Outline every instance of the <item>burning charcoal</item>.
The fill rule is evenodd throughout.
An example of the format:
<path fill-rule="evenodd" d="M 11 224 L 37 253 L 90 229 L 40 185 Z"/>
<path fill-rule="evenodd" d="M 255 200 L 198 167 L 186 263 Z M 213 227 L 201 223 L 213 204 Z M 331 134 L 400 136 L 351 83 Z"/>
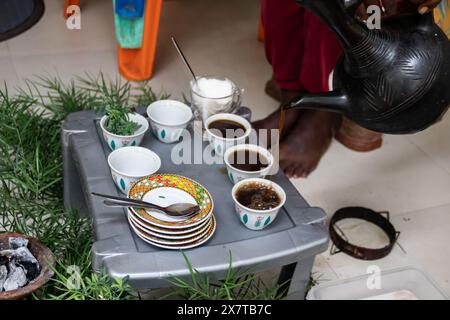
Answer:
<path fill-rule="evenodd" d="M 28 245 L 28 239 L 17 237 L 11 237 L 8 239 L 9 243 L 9 248 L 12 249 L 17 249 L 20 247 L 27 247 Z"/>
<path fill-rule="evenodd" d="M 39 275 L 40 271 L 40 267 L 38 261 L 26 247 L 21 247 L 16 250 L 16 260 L 18 264 L 19 264 L 25 269 L 27 278 L 30 281 L 34 279 Z"/>
<path fill-rule="evenodd" d="M 40 273 L 40 268 L 38 264 L 37 263 L 25 262 L 24 263 L 23 261 L 18 263 L 23 267 L 26 272 L 26 276 L 28 280 L 28 281 L 32 281 L 38 277 Z"/>
<path fill-rule="evenodd" d="M 4 265 L 0 265 L 0 292 L 3 291 L 3 286 L 5 281 L 7 277 L 8 271 L 6 266 Z"/>
<path fill-rule="evenodd" d="M 15 257 L 20 261 L 34 262 L 37 263 L 37 260 L 29 250 L 29 249 L 25 247 L 21 247 L 15 250 L 15 253 L 16 251 Z"/>
<path fill-rule="evenodd" d="M 27 278 L 25 274 L 25 272 L 22 267 L 18 266 L 14 263 L 10 263 L 9 265 L 9 269 L 10 271 L 3 285 L 4 290 L 7 291 L 15 290 L 24 286 L 27 284 Z"/>
<path fill-rule="evenodd" d="M 0 254 L 0 266 L 6 266 L 9 262 L 9 258 Z"/>

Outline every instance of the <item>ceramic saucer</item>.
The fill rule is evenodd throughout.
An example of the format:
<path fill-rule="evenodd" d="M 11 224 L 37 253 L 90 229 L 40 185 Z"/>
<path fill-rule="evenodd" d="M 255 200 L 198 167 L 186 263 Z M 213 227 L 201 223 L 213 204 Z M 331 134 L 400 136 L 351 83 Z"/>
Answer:
<path fill-rule="evenodd" d="M 161 212 L 154 210 L 147 210 L 140 208 L 130 208 L 141 220 L 153 225 L 169 229 L 182 229 L 198 225 L 207 220 L 211 217 L 213 209 L 213 200 L 211 195 L 204 186 L 193 180 L 182 176 L 170 174 L 155 174 L 138 180 L 131 188 L 128 194 L 128 198 L 141 200 L 153 203 L 163 207 L 182 202 L 187 203 L 198 204 L 200 208 L 199 213 L 193 216 L 188 219 L 169 216 Z"/>
<path fill-rule="evenodd" d="M 163 234 L 150 230 L 146 228 L 145 223 L 142 222 L 137 218 L 131 214 L 128 215 L 129 219 L 134 225 L 147 234 L 148 234 L 159 239 L 177 240 L 190 239 L 197 236 L 204 234 L 206 230 L 210 227 L 212 222 L 211 219 L 207 220 L 204 224 L 200 224 L 198 229 L 192 231 L 188 233 L 182 234 Z"/>
<path fill-rule="evenodd" d="M 209 240 L 213 235 L 216 229 L 216 222 L 214 217 L 212 217 L 212 224 L 205 235 L 204 233 L 203 237 L 202 237 L 190 243 L 184 244 L 166 244 L 166 245 L 155 242 L 146 238 L 145 234 L 141 231 L 132 224 L 130 225 L 138 237 L 144 241 L 154 246 L 159 247 L 164 249 L 177 250 L 189 249 L 197 247 L 203 244 Z"/>

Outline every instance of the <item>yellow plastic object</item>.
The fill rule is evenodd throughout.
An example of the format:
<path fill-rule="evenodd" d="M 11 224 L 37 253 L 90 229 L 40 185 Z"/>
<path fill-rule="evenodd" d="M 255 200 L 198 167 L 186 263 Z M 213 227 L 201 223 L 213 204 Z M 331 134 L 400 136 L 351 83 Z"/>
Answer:
<path fill-rule="evenodd" d="M 434 12 L 436 24 L 437 23 L 447 35 L 450 39 L 450 0 L 443 0 L 440 5 L 436 8 Z"/>
<path fill-rule="evenodd" d="M 142 47 L 138 49 L 127 49 L 118 47 L 118 58 L 119 70 L 123 77 L 132 81 L 143 81 L 151 78 L 153 71 L 153 64 L 155 56 L 159 24 L 162 5 L 162 0 L 147 0 L 144 16 L 144 32 L 142 42 Z"/>
<path fill-rule="evenodd" d="M 63 13 L 65 18 L 67 19 L 70 15 L 67 12 L 68 7 L 72 5 L 75 5 L 80 6 L 80 0 L 65 0 L 64 13 Z"/>

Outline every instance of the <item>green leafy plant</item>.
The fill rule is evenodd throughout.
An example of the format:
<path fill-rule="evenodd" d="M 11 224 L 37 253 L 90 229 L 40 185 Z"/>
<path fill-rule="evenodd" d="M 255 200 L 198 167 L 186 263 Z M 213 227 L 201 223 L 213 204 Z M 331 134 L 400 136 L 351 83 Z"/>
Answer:
<path fill-rule="evenodd" d="M 190 273 L 190 280 L 185 280 L 179 277 L 175 277 L 170 280 L 170 283 L 179 288 L 164 298 L 176 296 L 189 300 L 277 300 L 282 298 L 282 295 L 278 292 L 279 286 L 270 288 L 258 277 L 249 273 L 249 270 L 234 270 L 232 263 L 232 255 L 230 251 L 229 264 L 225 279 L 218 281 L 211 281 L 209 274 L 202 274 L 193 267 L 185 253 L 182 253 Z"/>
<path fill-rule="evenodd" d="M 92 91 L 82 88 L 77 81 L 73 80 L 65 84 L 59 77 L 45 76 L 39 76 L 32 80 L 26 80 L 23 88 L 19 88 L 19 96 L 15 99 L 20 102 L 36 106 L 41 110 L 46 110 L 52 119 L 62 121 L 69 113 L 85 110 L 102 110 L 102 101 Z"/>
<path fill-rule="evenodd" d="M 66 84 L 58 77 L 46 76 L 39 76 L 32 80 L 27 80 L 24 88 L 19 89 L 20 94 L 18 100 L 27 104 L 36 106 L 51 113 L 52 117 L 58 120 L 62 120 L 70 113 L 83 110 L 95 110 L 99 112 L 104 112 L 108 117 L 106 124 L 106 129 L 114 134 L 123 135 L 133 135 L 140 127 L 140 125 L 129 120 L 129 114 L 135 108 L 139 106 L 146 106 L 155 101 L 162 99 L 168 99 L 170 95 L 163 93 L 155 93 L 149 85 L 148 81 L 140 83 L 134 88 L 128 81 L 123 81 L 119 78 L 112 80 L 106 78 L 102 72 L 96 76 L 88 74 L 82 77 L 77 77 Z"/>
<path fill-rule="evenodd" d="M 41 294 L 49 300 L 134 300 L 136 297 L 130 294 L 132 290 L 128 284 L 126 278 L 122 279 L 111 279 L 107 273 L 103 270 L 99 273 L 94 273 L 86 266 L 90 266 L 90 255 L 86 261 L 86 265 L 84 269 L 76 268 L 72 268 L 60 262 L 54 268 L 54 276 L 50 281 L 52 286 L 50 290 Z M 34 295 L 38 298 L 40 296 Z"/>
<path fill-rule="evenodd" d="M 162 93 L 158 94 L 154 92 L 150 85 L 148 81 L 144 81 L 144 82 L 139 83 L 135 89 L 135 93 L 131 95 L 133 99 L 134 100 L 136 105 L 139 106 L 147 106 L 154 102 L 158 100 L 164 100 L 170 98 L 170 94 Z"/>
<path fill-rule="evenodd" d="M 93 77 L 89 75 L 85 78 L 78 78 L 84 89 L 96 98 L 100 97 L 103 104 L 100 102 L 96 103 L 97 109 L 106 113 L 107 117 L 105 124 L 106 129 L 111 133 L 123 136 L 133 135 L 141 126 L 129 119 L 130 108 L 128 106 L 131 96 L 131 84 L 128 82 L 122 83 L 119 77 L 115 82 L 108 82 L 102 73 L 97 77 Z M 155 99 L 157 98 L 155 94 Z"/>
<path fill-rule="evenodd" d="M 134 122 L 129 119 L 129 111 L 121 106 L 114 105 L 107 107 L 106 111 L 107 119 L 105 123 L 106 129 L 111 133 L 123 136 L 129 136 L 134 134 L 142 126 Z"/>
<path fill-rule="evenodd" d="M 6 87 L 0 89 L 0 175 L 0 232 L 16 232 L 32 236 L 38 239 L 54 253 L 56 258 L 55 275 L 42 290 L 32 296 L 36 299 L 133 299 L 125 279 L 112 280 L 104 273 L 97 274 L 92 271 L 91 260 L 91 249 L 93 242 L 93 232 L 90 219 L 79 218 L 76 212 L 65 210 L 62 201 L 62 167 L 60 133 L 60 122 L 71 112 L 90 109 L 102 110 L 104 98 L 94 83 L 90 88 L 80 80 L 64 84 L 57 78 L 39 77 L 33 81 L 27 81 L 23 89 L 14 97 L 10 96 Z M 80 269 L 80 287 L 72 289 L 65 284 L 69 275 L 67 269 L 71 265 Z M 126 92 L 132 90 L 129 85 L 111 85 L 107 94 L 118 99 L 131 96 Z M 114 90 L 124 89 L 119 93 Z M 104 80 L 103 76 L 98 77 Z"/>

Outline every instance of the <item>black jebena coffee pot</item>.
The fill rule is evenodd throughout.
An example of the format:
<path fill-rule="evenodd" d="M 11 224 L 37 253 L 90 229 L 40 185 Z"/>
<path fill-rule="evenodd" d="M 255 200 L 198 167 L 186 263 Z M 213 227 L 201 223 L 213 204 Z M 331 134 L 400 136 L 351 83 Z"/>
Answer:
<path fill-rule="evenodd" d="M 450 42 L 445 34 L 435 23 L 432 13 L 421 15 L 417 13 L 385 17 L 381 22 L 382 30 L 369 30 L 366 25 L 354 18 L 354 12 L 362 0 L 295 0 L 300 4 L 313 12 L 335 32 L 341 43 L 344 52 L 334 71 L 333 91 L 321 94 L 306 94 L 285 108 L 304 108 L 317 109 L 342 113 L 361 126 L 374 131 L 392 134 L 404 134 L 417 132 L 427 128 L 436 122 L 443 116 L 450 106 Z"/>

